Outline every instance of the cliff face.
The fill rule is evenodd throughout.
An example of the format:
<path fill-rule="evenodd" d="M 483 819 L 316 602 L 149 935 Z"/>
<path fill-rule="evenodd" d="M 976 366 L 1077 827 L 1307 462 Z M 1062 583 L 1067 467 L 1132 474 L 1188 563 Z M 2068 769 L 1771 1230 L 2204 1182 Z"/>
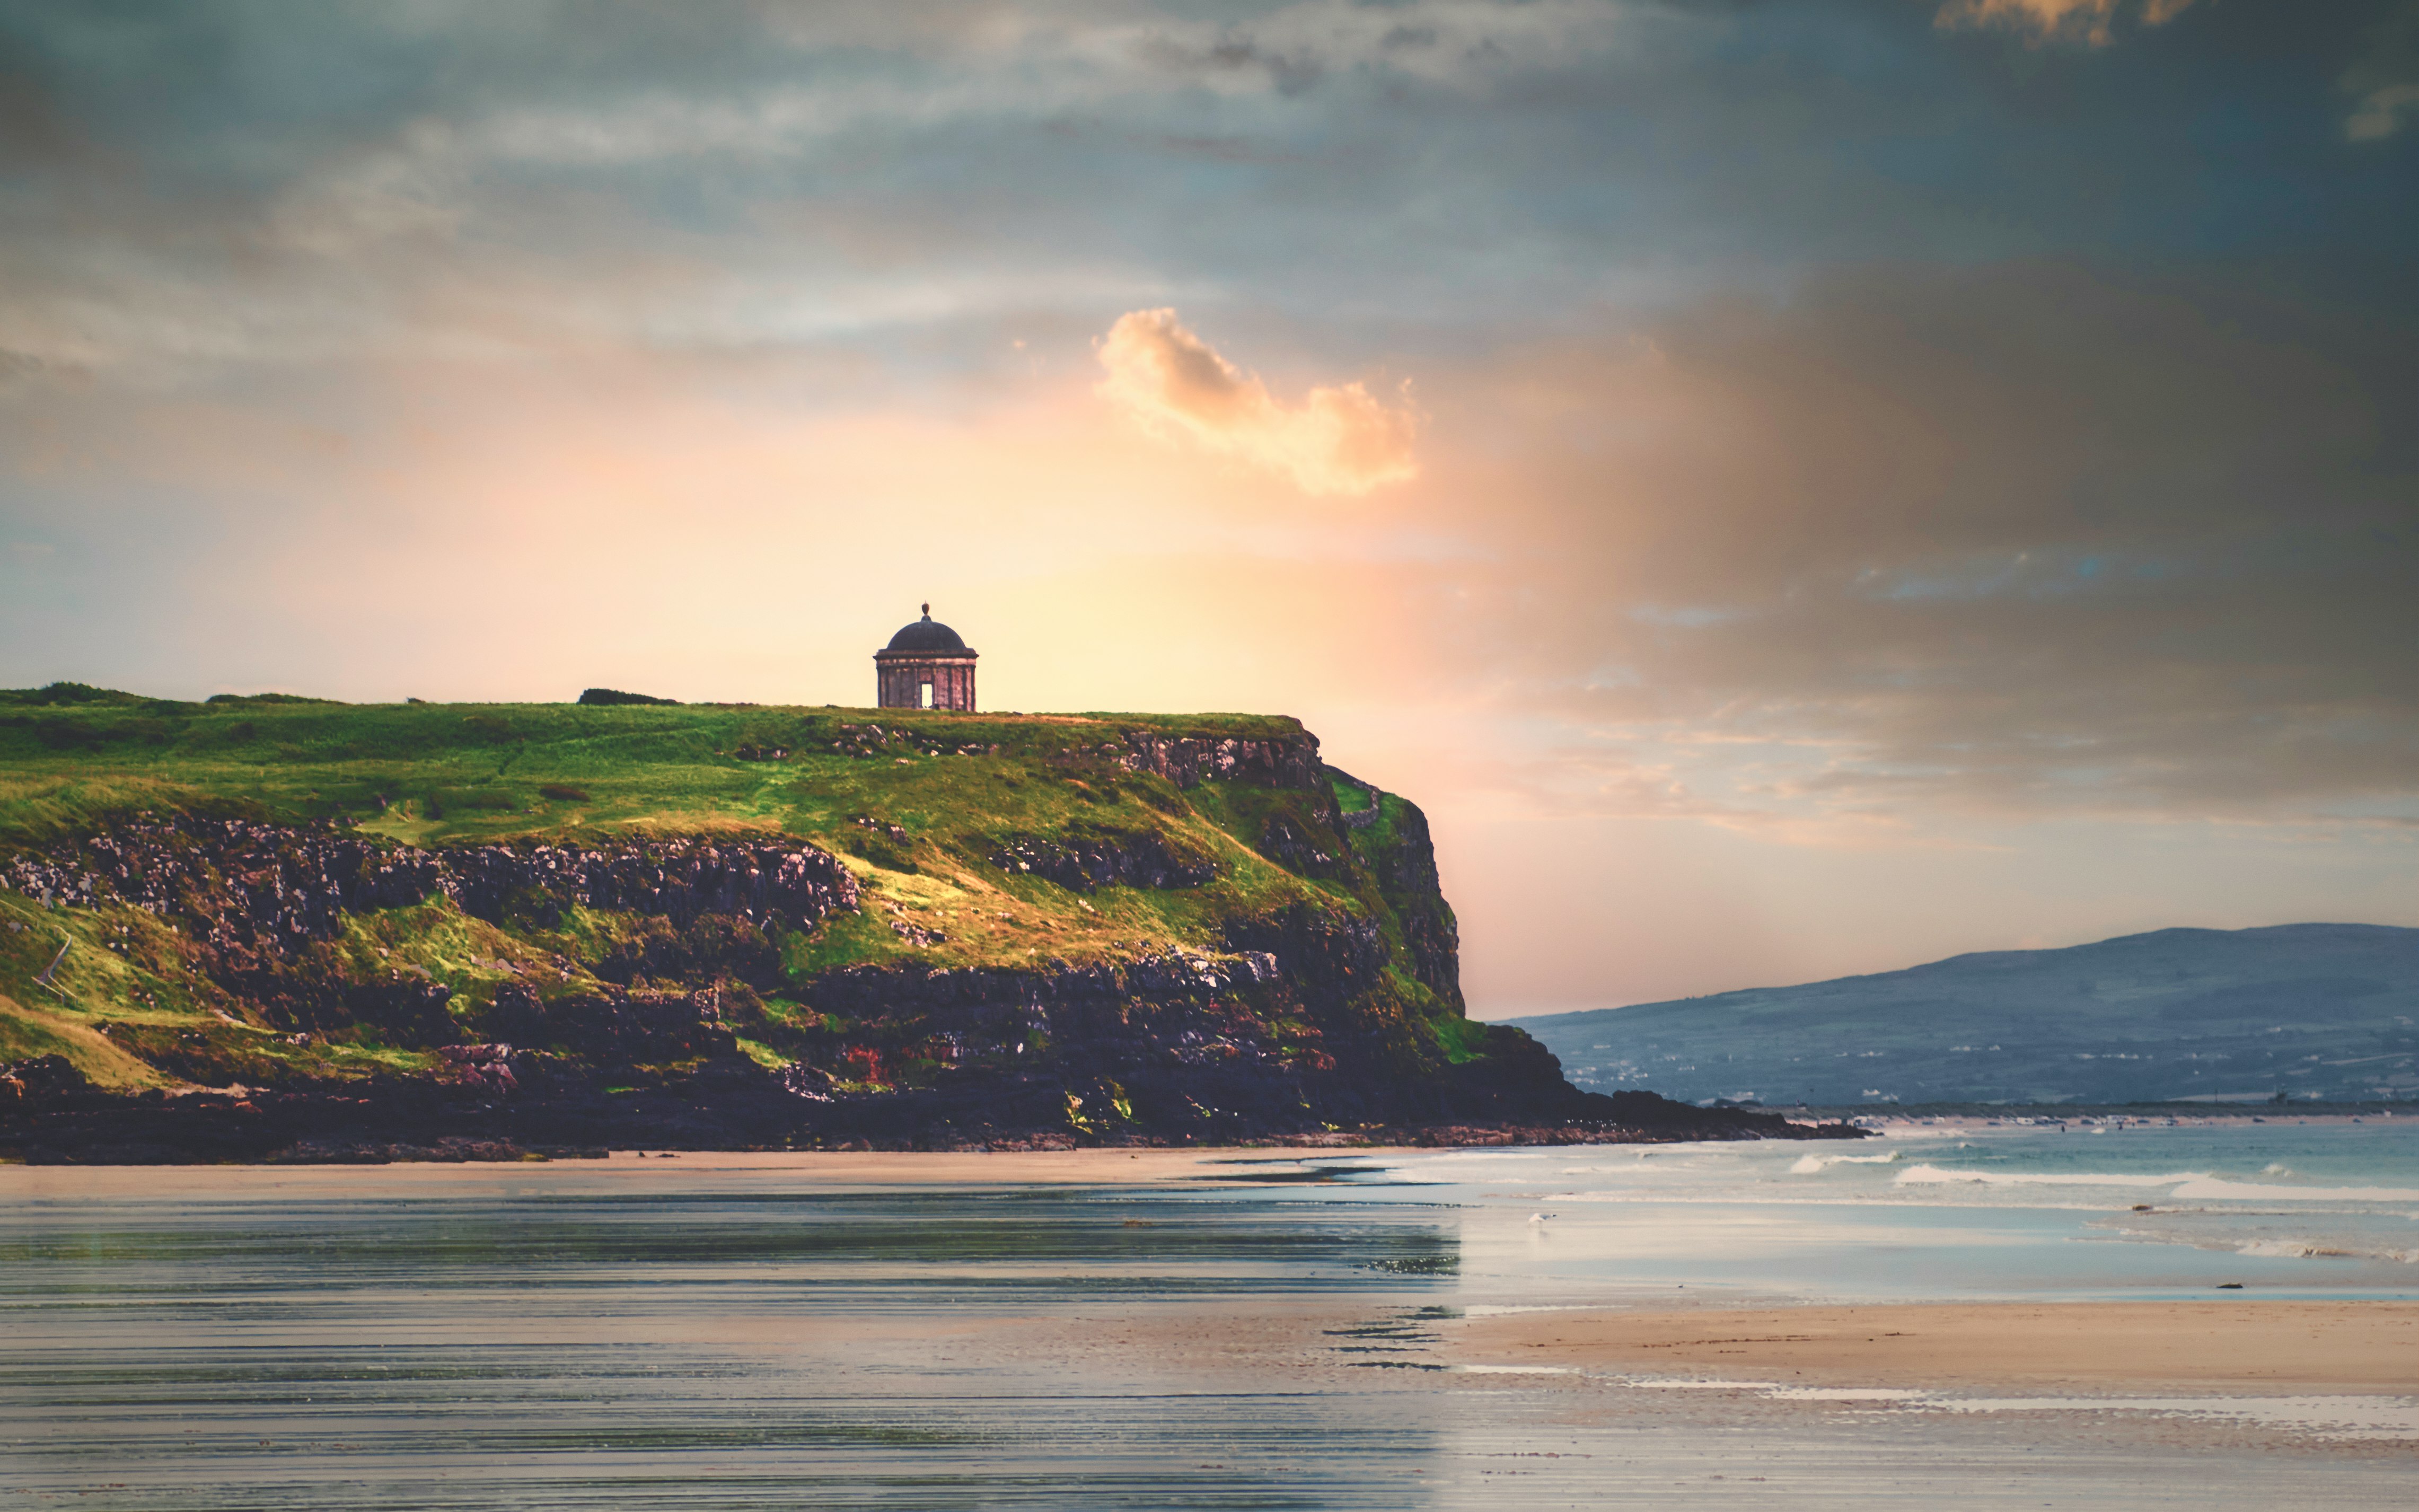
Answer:
<path fill-rule="evenodd" d="M 91 701 L 65 715 L 19 694 L 21 713 L 0 712 L 0 763 L 41 801 L 0 810 L 17 840 L 0 857 L 0 1149 L 32 1159 L 318 1158 L 585 1146 L 932 1146 L 1399 1135 L 1504 1138 L 1793 1133 L 1777 1120 L 1577 1092 L 1534 1041 L 1462 1017 L 1455 927 L 1418 808 L 1323 766 L 1315 738 L 1287 721 L 1120 721 L 901 715 L 882 725 L 802 711 L 393 709 Z"/>

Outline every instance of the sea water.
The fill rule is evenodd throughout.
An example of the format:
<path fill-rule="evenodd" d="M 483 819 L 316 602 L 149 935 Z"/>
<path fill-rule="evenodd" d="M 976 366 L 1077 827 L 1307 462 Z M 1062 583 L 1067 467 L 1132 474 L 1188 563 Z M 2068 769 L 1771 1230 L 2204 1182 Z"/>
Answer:
<path fill-rule="evenodd" d="M 2393 1398 L 2082 1403 L 1840 1388 L 1827 1393 L 1454 1368 L 1437 1338 L 1443 1319 L 1489 1308 L 1626 1305 L 1685 1291 L 1720 1301 L 2419 1296 L 2419 1119 L 2339 1123 L 1903 1127 L 1857 1144 L 1738 1144 L 1232 1158 L 1247 1187 L 840 1187 L 796 1162 L 712 1157 L 482 1168 L 0 1169 L 0 1490 L 9 1505 L 147 1508 L 650 1507 L 1508 1507 L 1587 1505 L 2377 1506 L 2401 1503 L 2419 1405 Z M 2103 1433 L 2110 1410 L 2153 1418 L 2234 1410 L 2262 1434 L 2310 1430 L 2293 1453 Z"/>
<path fill-rule="evenodd" d="M 2230 1284 L 2274 1298 L 2419 1298 L 2419 1117 L 2350 1119 L 1894 1123 L 1854 1144 L 1759 1142 L 1509 1150 L 1468 1149 L 1372 1161 L 1371 1180 L 1433 1184 L 1397 1192 L 1449 1203 L 1459 1215 L 1463 1290 L 1511 1304 L 1539 1292 L 1690 1288 L 1745 1298 L 1816 1301 L 2207 1299 Z"/>

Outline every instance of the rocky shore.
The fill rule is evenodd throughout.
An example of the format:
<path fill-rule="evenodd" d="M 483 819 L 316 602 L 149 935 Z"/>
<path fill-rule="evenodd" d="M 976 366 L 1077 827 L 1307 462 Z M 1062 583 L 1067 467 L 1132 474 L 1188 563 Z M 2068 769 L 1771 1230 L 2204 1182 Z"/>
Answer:
<path fill-rule="evenodd" d="M 1248 1109 L 1173 1137 L 1136 1128 L 1097 1133 L 1066 1123 L 1066 1084 L 1051 1076 L 1009 1077 L 909 1097 L 800 1089 L 747 1062 L 722 1060 L 685 1077 L 640 1088 L 608 1088 L 545 1054 L 476 1046 L 492 1058 L 462 1060 L 476 1074 L 450 1082 L 403 1080 L 345 1090 L 237 1088 L 125 1095 L 94 1089 L 58 1057 L 41 1057 L 0 1070 L 0 1152 L 35 1165 L 131 1165 L 239 1162 L 354 1163 L 598 1158 L 610 1149 L 1062 1149 L 1094 1146 L 1256 1145 L 1327 1147 L 1635 1144 L 1705 1139 L 1832 1139 L 1862 1136 L 1846 1124 L 1798 1125 L 1775 1115 L 1673 1103 L 1649 1093 L 1579 1094 L 1569 1107 L 1493 1107 L 1503 1119 L 1417 1119 L 1337 1129 L 1304 1125 L 1275 1108 Z M 1246 1102 L 1240 1083 L 1185 1077 L 1181 1093 Z"/>

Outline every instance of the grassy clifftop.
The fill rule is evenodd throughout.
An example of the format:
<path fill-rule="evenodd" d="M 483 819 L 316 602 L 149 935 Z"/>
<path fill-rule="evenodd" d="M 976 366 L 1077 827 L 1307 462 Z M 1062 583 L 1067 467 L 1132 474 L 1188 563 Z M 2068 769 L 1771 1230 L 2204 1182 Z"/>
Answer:
<path fill-rule="evenodd" d="M 1143 1058 L 1290 1080 L 1291 1106 L 1317 1112 L 1318 1078 L 1439 1076 L 1490 1057 L 1488 1031 L 1461 1016 L 1453 931 L 1418 809 L 1319 764 L 1317 740 L 1291 718 L 1250 716 L 994 715 L 764 706 L 359 705 L 273 696 L 184 702 L 58 685 L 0 695 L 0 859 L 14 869 L 0 909 L 0 1061 L 55 1054 L 102 1088 L 326 1087 L 416 1078 L 478 1088 L 493 1081 L 507 1040 L 603 1091 L 668 1084 L 739 1057 L 812 1097 L 926 1091 L 985 1071 L 1024 1081 L 1059 1066 L 1067 1124 L 1080 1132 L 1152 1121 L 1078 1040 L 1133 1039 Z M 785 849 L 836 859 L 852 897 L 812 917 L 702 902 L 604 905 L 547 880 L 585 865 L 771 868 Z M 417 856 L 449 867 L 524 868 L 501 884 L 370 885 Z M 1083 1001 L 1092 1030 L 1053 1022 L 1025 1000 Z"/>
<path fill-rule="evenodd" d="M 1325 895 L 1376 904 L 1366 878 L 1304 878 L 1252 848 L 1272 817 L 1308 814 L 1323 795 L 1212 781 L 1182 793 L 1164 778 L 1123 769 L 1129 731 L 1173 738 L 1317 744 L 1293 718 L 1247 716 L 966 716 L 900 710 L 541 704 L 352 705 L 273 697 L 180 703 L 112 693 L 69 704 L 50 691 L 0 693 L 0 847 L 41 847 L 145 810 L 237 814 L 276 822 L 334 821 L 384 840 L 423 847 L 535 841 L 578 843 L 624 836 L 784 835 L 840 853 L 885 912 L 932 924 L 944 942 L 917 947 L 873 918 L 834 921 L 808 958 L 815 966 L 908 959 L 937 965 L 1000 964 L 1040 955 L 1086 962 L 1145 947 L 1211 943 L 1203 929 L 1239 910 Z M 1123 888 L 1091 899 L 991 864 L 999 847 L 1021 836 L 1099 833 L 1163 835 L 1171 851 L 1216 864 L 1215 881 L 1183 890 Z M 1368 801 L 1347 783 L 1348 804 Z"/>

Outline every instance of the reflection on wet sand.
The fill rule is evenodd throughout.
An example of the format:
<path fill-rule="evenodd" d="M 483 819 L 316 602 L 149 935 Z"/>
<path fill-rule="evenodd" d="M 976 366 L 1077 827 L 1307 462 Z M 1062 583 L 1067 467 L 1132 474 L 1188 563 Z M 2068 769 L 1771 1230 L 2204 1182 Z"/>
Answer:
<path fill-rule="evenodd" d="M 1200 1183 L 1210 1158 L 1165 1151 L 1122 1183 L 1095 1185 L 1103 1158 L 1020 1180 L 1022 1157 L 979 1157 L 988 1184 L 751 1159 L 470 1169 L 0 1171 L 0 1403 L 8 1504 L 174 1508 L 972 1506 L 1437 1507 L 1595 1504 L 1630 1496 L 1731 1505 L 1753 1488 L 1804 1505 L 2026 1504 L 2113 1483 L 2156 1488 L 2158 1465 L 2211 1449 L 2204 1438 L 2044 1431 L 2040 1423 L 1899 1417 L 1742 1396 L 1644 1390 L 1583 1376 L 1454 1369 L 1466 1210 L 1410 1191 Z M 2309 1504 L 2375 1505 L 2393 1466 L 2347 1453 Z M 2246 1458 L 2226 1483 L 2242 1506 L 2283 1492 L 2290 1459 Z"/>
<path fill-rule="evenodd" d="M 1719 1307 L 1610 1313 L 1557 1309 L 1471 1319 L 1456 1330 L 1457 1354 L 1471 1360 L 1687 1375 L 1714 1380 L 1771 1377 L 1833 1385 L 1926 1386 L 1978 1383 L 2033 1387 L 2242 1389 L 2309 1393 L 2404 1395 L 2419 1392 L 2419 1304 L 2372 1300 L 2325 1302 L 2263 1301 L 2211 1303 L 1979 1303 L 1742 1309 Z"/>

